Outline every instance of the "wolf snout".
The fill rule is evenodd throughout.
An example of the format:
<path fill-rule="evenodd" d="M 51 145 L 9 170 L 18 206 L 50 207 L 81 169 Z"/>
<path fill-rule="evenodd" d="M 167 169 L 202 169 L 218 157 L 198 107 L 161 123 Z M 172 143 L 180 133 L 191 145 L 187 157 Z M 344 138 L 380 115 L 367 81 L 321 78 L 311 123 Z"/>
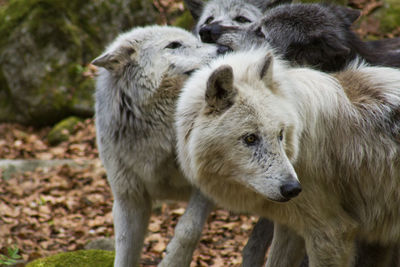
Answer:
<path fill-rule="evenodd" d="M 295 181 L 294 181 L 283 184 L 284 185 L 280 186 L 280 192 L 282 196 L 288 199 L 290 199 L 296 197 L 302 190 L 302 188 L 299 182 Z"/>
<path fill-rule="evenodd" d="M 222 33 L 222 29 L 221 25 L 217 24 L 210 24 L 205 26 L 204 26 L 200 29 L 199 34 L 202 41 L 206 43 L 216 43 L 216 42 L 221 35 Z"/>

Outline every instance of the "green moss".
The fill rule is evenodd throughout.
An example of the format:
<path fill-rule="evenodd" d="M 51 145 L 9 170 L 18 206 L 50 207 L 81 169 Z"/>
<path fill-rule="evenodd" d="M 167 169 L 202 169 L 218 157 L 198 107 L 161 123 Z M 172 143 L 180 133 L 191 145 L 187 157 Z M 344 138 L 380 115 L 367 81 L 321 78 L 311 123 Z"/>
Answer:
<path fill-rule="evenodd" d="M 10 89 L 8 86 L 7 82 L 1 69 L 0 70 L 0 122 L 1 120 L 5 121 L 11 119 L 15 119 L 15 112 L 12 105 L 10 94 Z"/>
<path fill-rule="evenodd" d="M 81 250 L 79 251 L 62 253 L 45 258 L 39 259 L 27 264 L 26 267 L 112 267 L 114 259 L 114 252 L 99 250 Z"/>
<path fill-rule="evenodd" d="M 56 124 L 53 128 L 49 133 L 47 137 L 48 140 L 51 145 L 56 145 L 64 141 L 67 141 L 71 133 L 73 133 L 75 127 L 81 120 L 76 117 L 72 116 L 65 119 Z"/>
<path fill-rule="evenodd" d="M 390 32 L 399 27 L 400 25 L 400 1 L 398 0 L 386 0 L 384 6 L 378 12 L 378 16 L 380 20 L 380 29 L 384 32 Z"/>
<path fill-rule="evenodd" d="M 8 38 L 0 38 L 0 67 L 7 70 L 0 78 L 0 121 L 16 121 L 21 123 L 37 125 L 51 125 L 63 118 L 73 115 L 85 117 L 93 116 L 93 103 L 94 83 L 92 78 L 84 75 L 85 69 L 92 60 L 101 53 L 105 46 L 121 32 L 136 26 L 155 23 L 156 13 L 152 0 L 112 0 L 108 1 L 98 0 L 87 1 L 73 0 L 7 0 L 4 6 L 0 6 L 0 35 Z M 9 84 L 13 83 L 12 92 L 7 94 Z"/>
<path fill-rule="evenodd" d="M 192 16 L 191 16 L 190 12 L 186 10 L 181 16 L 179 16 L 173 24 L 175 26 L 177 26 L 183 28 L 187 30 L 191 30 L 192 29 L 194 25 L 194 21 Z"/>

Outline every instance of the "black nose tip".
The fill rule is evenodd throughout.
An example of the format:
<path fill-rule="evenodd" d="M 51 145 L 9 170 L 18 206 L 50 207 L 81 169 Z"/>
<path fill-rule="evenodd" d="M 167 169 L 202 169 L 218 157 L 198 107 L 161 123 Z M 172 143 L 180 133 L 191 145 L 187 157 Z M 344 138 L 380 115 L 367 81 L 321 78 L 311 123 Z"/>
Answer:
<path fill-rule="evenodd" d="M 216 43 L 221 34 L 222 34 L 221 27 L 219 24 L 211 24 L 205 26 L 200 29 L 199 34 L 202 41 L 202 42 L 209 43 Z"/>
<path fill-rule="evenodd" d="M 232 49 L 230 47 L 222 45 L 218 45 L 217 53 L 220 55 L 226 54 L 228 52 L 232 51 Z"/>
<path fill-rule="evenodd" d="M 292 182 L 290 182 L 285 184 L 280 187 L 280 191 L 283 197 L 290 199 L 297 196 L 302 190 L 300 183 L 299 183 L 296 181 Z"/>

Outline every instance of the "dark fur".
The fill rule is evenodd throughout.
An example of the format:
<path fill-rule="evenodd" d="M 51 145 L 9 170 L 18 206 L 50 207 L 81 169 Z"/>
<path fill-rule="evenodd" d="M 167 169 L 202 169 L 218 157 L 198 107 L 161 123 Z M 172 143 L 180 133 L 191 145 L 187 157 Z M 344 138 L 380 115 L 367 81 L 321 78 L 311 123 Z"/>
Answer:
<path fill-rule="evenodd" d="M 396 37 L 398 38 L 393 38 L 383 39 L 379 40 L 371 41 L 366 42 L 370 49 L 374 49 L 390 51 L 396 51 L 394 50 L 400 51 L 400 37 Z"/>
<path fill-rule="evenodd" d="M 395 67 L 400 67 L 400 53 L 389 52 L 384 50 L 378 50 L 382 46 L 377 46 L 371 49 L 368 43 L 362 41 L 351 29 L 351 25 L 359 16 L 359 12 L 355 10 L 339 6 L 320 4 L 297 4 L 295 5 L 284 5 L 269 11 L 262 21 L 264 30 L 268 36 L 271 44 L 289 60 L 294 60 L 301 65 L 312 65 L 324 71 L 337 71 L 342 69 L 357 56 L 361 56 L 369 63 L 373 65 L 381 65 Z M 280 35 L 276 34 L 280 31 Z"/>
<path fill-rule="evenodd" d="M 358 56 L 362 58 L 372 65 L 378 65 L 394 67 L 400 67 L 400 51 L 395 51 L 396 38 L 393 42 L 387 39 L 388 45 L 386 46 L 384 41 L 364 42 L 352 31 L 351 27 L 353 23 L 360 15 L 359 11 L 340 6 L 324 4 L 292 4 L 288 5 L 281 5 L 268 11 L 260 22 L 254 23 L 245 31 L 235 32 L 235 28 L 221 30 L 220 38 L 214 38 L 215 42 L 235 48 L 234 40 L 229 36 L 234 36 L 240 42 L 246 42 L 248 47 L 254 44 L 268 42 L 283 58 L 300 65 L 308 65 L 323 71 L 329 72 L 342 70 L 353 60 Z"/>

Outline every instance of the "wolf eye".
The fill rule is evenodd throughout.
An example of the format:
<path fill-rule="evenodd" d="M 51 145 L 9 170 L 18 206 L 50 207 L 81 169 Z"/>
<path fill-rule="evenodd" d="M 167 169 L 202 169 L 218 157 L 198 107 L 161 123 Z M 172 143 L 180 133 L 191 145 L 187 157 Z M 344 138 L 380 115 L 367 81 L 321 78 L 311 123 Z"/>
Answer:
<path fill-rule="evenodd" d="M 215 17 L 211 16 L 207 18 L 205 22 L 205 24 L 209 24 L 215 19 L 213 18 Z"/>
<path fill-rule="evenodd" d="M 281 129 L 281 130 L 278 137 L 279 141 L 282 141 L 283 139 L 283 129 Z"/>
<path fill-rule="evenodd" d="M 258 27 L 255 31 L 255 35 L 258 37 L 263 38 L 265 38 L 265 36 L 262 31 L 261 28 L 262 27 Z"/>
<path fill-rule="evenodd" d="M 247 23 L 251 22 L 249 19 L 243 16 L 238 16 L 234 18 L 235 21 L 241 23 Z"/>
<path fill-rule="evenodd" d="M 175 49 L 176 49 L 182 46 L 183 45 L 179 42 L 175 41 L 170 43 L 164 48 Z"/>
<path fill-rule="evenodd" d="M 251 146 L 256 144 L 258 140 L 258 137 L 254 134 L 249 134 L 245 136 L 244 135 L 243 139 L 246 145 Z"/>

